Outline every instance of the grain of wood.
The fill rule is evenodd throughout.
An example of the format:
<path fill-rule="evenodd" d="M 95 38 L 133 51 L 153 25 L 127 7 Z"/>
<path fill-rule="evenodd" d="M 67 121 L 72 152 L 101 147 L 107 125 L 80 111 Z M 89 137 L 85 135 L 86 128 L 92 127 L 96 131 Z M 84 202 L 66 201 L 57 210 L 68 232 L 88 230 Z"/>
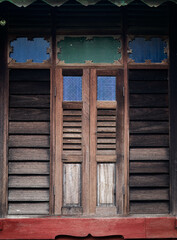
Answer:
<path fill-rule="evenodd" d="M 48 215 L 49 213 L 49 204 L 47 203 L 9 203 L 8 212 L 8 214 L 17 215 L 34 215 L 39 214 L 44 215 Z"/>
<path fill-rule="evenodd" d="M 50 96 L 48 95 L 10 95 L 10 101 L 9 103 L 11 108 L 44 108 L 49 108 L 50 106 Z"/>
<path fill-rule="evenodd" d="M 155 133 L 157 134 L 162 133 L 164 134 L 169 132 L 169 124 L 168 122 L 154 121 L 141 121 L 135 122 L 137 121 L 131 121 L 130 124 L 130 133 L 141 133 L 143 134 L 148 133 L 150 134 Z"/>
<path fill-rule="evenodd" d="M 9 122 L 9 134 L 49 134 L 50 132 L 50 123 L 48 122 Z"/>
<path fill-rule="evenodd" d="M 169 205 L 168 201 L 166 202 L 134 202 L 136 203 L 132 202 L 130 204 L 130 213 L 134 213 L 139 214 L 137 213 L 150 214 L 168 214 L 169 212 Z"/>
<path fill-rule="evenodd" d="M 130 149 L 130 160 L 169 160 L 169 148 L 137 148 L 135 149 Z"/>
<path fill-rule="evenodd" d="M 140 189 L 132 189 L 134 188 L 130 189 L 130 200 L 137 201 L 153 201 L 164 200 L 168 201 L 169 199 L 169 190 L 167 189 L 142 189 L 144 190 Z"/>
<path fill-rule="evenodd" d="M 168 174 L 151 174 L 143 175 L 133 174 L 135 175 L 130 175 L 130 187 L 169 187 L 169 178 Z"/>
<path fill-rule="evenodd" d="M 8 201 L 13 202 L 27 202 L 25 201 L 31 202 L 35 201 L 33 202 L 40 201 L 38 202 L 45 201 L 45 202 L 49 201 L 49 190 L 39 190 L 22 189 L 24 190 L 16 189 L 10 189 L 8 193 Z"/>
<path fill-rule="evenodd" d="M 49 177 L 47 176 L 11 176 L 10 174 L 9 178 L 8 187 L 11 188 L 43 188 L 49 188 Z"/>

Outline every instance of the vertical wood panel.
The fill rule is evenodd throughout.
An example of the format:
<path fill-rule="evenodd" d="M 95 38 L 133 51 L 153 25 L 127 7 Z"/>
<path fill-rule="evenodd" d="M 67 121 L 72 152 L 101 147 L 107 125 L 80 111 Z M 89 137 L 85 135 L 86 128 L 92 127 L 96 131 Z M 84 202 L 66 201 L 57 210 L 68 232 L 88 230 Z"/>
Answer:
<path fill-rule="evenodd" d="M 91 71 L 90 82 L 90 213 L 93 214 L 95 213 L 96 207 L 96 131 L 97 121 L 96 98 L 97 89 L 96 74 L 96 69 L 92 69 Z"/>
<path fill-rule="evenodd" d="M 7 68 L 7 42 L 8 44 L 7 37 L 7 30 L 6 26 L 4 27 L 0 26 L 0 56 L 0 160 L 1 158 L 0 165 L 0 217 L 1 217 L 5 216 L 7 208 L 7 135 L 8 129 L 7 130 L 8 123 L 7 125 L 8 117 L 8 82 L 7 73 L 8 75 Z"/>
<path fill-rule="evenodd" d="M 55 214 L 61 214 L 62 200 L 62 152 L 63 126 L 63 111 L 62 107 L 63 95 L 63 81 L 62 70 L 61 68 L 57 68 L 56 71 L 56 155 L 54 168 L 55 170 Z"/>
<path fill-rule="evenodd" d="M 98 164 L 97 167 L 97 182 L 98 180 L 97 187 L 97 192 L 98 200 L 97 204 L 98 206 L 107 205 L 115 205 L 115 164 L 109 163 L 111 164 Z"/>
<path fill-rule="evenodd" d="M 169 87 L 170 91 L 170 167 L 171 173 L 170 171 L 171 183 L 171 210 L 174 215 L 177 215 L 177 189 L 176 185 L 177 181 L 177 131 L 177 126 L 176 122 L 177 116 L 177 109 L 176 105 L 177 101 L 177 72 L 176 68 L 177 60 L 177 40 L 176 27 L 175 27 L 177 23 L 177 6 L 171 4 L 170 9 L 170 62 L 169 75 L 170 83 Z"/>
<path fill-rule="evenodd" d="M 64 206 L 80 206 L 81 204 L 80 200 L 81 188 L 81 165 L 79 164 L 64 164 L 63 167 L 63 184 L 64 192 L 63 190 L 64 195 L 63 198 L 63 202 Z"/>
<path fill-rule="evenodd" d="M 85 69 L 84 71 L 83 69 L 83 76 L 82 85 L 83 91 L 82 95 L 83 105 L 82 127 L 82 148 L 83 154 L 82 173 L 82 202 L 84 215 L 89 213 L 89 182 L 90 166 L 89 162 L 90 144 L 90 138 L 89 140 L 90 128 L 89 124 L 90 116 L 89 118 L 90 111 L 89 113 L 90 107 L 90 98 L 89 93 L 90 95 L 89 82 L 90 73 L 89 69 Z"/>

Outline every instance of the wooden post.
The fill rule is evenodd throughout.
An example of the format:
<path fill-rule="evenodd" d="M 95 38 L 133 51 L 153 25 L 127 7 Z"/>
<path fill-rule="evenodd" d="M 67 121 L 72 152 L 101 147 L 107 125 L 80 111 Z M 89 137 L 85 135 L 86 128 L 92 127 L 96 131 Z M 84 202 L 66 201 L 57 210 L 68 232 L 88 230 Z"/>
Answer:
<path fill-rule="evenodd" d="M 177 215 L 177 185 L 176 187 L 177 179 L 177 34 L 176 30 L 177 18 L 177 8 L 176 4 L 171 4 L 170 7 L 170 31 L 169 35 L 170 53 L 170 60 L 169 75 L 170 107 L 170 164 L 171 192 L 171 213 L 175 215 Z"/>
<path fill-rule="evenodd" d="M 8 102 L 8 93 L 7 84 L 8 86 L 7 79 L 7 27 L 5 26 L 0 26 L 0 217 L 4 217 L 6 213 L 6 203 L 7 191 L 6 193 L 7 187 L 7 170 L 6 166 L 7 156 L 7 134 L 8 108 L 7 110 Z"/>

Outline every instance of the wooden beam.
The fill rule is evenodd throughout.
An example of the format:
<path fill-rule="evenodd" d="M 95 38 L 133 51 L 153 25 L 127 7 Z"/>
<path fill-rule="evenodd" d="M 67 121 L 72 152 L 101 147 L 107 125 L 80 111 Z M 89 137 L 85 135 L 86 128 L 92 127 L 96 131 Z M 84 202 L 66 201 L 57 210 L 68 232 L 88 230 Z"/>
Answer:
<path fill-rule="evenodd" d="M 170 104 L 170 165 L 171 175 L 170 173 L 171 181 L 171 210 L 172 214 L 177 215 L 177 189 L 176 185 L 177 179 L 177 126 L 176 122 L 177 116 L 177 105 L 176 107 L 177 101 L 177 67 L 176 69 L 177 63 L 177 38 L 176 27 L 175 27 L 177 23 L 177 7 L 175 4 L 171 4 L 170 7 L 170 31 L 169 35 L 170 51 L 170 61 L 169 74 L 169 78 Z"/>
<path fill-rule="evenodd" d="M 5 216 L 6 212 L 7 204 L 6 206 L 7 191 L 6 193 L 7 187 L 7 167 L 6 169 L 7 163 L 6 165 L 7 157 L 7 129 L 8 123 L 7 125 L 8 117 L 8 108 L 7 110 L 8 102 L 8 86 L 7 71 L 8 73 L 7 66 L 7 28 L 5 25 L 4 27 L 0 26 L 0 78 L 0 217 Z"/>

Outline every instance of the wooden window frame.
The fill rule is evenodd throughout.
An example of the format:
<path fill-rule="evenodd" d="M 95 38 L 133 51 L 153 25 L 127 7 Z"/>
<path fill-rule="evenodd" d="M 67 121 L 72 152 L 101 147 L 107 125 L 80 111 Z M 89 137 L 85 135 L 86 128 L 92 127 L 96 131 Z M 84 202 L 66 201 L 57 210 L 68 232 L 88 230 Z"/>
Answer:
<path fill-rule="evenodd" d="M 57 67 L 55 76 L 56 90 L 55 98 L 56 108 L 55 116 L 56 130 L 55 128 L 56 136 L 56 153 L 53 167 L 54 171 L 54 180 L 53 184 L 54 194 L 54 215 L 81 215 L 85 216 L 92 215 L 115 216 L 122 215 L 123 213 L 125 197 L 124 194 L 124 190 L 127 186 L 124 185 L 124 155 L 123 151 L 124 139 L 124 104 L 123 87 L 124 83 L 123 74 L 123 69 L 112 68 L 108 67 L 104 68 L 96 67 L 75 67 L 77 68 L 71 67 Z M 79 75 L 77 74 L 83 72 L 82 79 L 82 159 L 82 187 L 81 206 L 80 210 L 70 207 L 71 210 L 63 209 L 62 205 L 63 201 L 62 196 L 63 189 L 62 162 L 80 162 L 78 159 L 66 161 L 62 159 L 62 150 L 63 142 L 62 144 L 63 124 L 63 111 L 62 107 L 65 103 L 63 100 L 63 74 L 67 75 L 68 74 Z M 116 124 L 117 125 L 116 130 L 116 149 L 121 149 L 116 152 L 116 156 L 109 156 L 109 158 L 102 160 L 99 157 L 98 162 L 103 163 L 115 163 L 116 165 L 116 184 L 116 202 L 115 207 L 97 207 L 97 186 L 96 188 L 97 180 L 96 142 L 97 114 L 97 107 L 105 106 L 104 102 L 100 101 L 98 103 L 96 98 L 97 88 L 97 75 L 116 76 L 116 99 L 118 103 L 119 109 L 116 114 L 117 119 L 119 119 Z M 107 105 L 116 107 L 116 100 Z"/>

